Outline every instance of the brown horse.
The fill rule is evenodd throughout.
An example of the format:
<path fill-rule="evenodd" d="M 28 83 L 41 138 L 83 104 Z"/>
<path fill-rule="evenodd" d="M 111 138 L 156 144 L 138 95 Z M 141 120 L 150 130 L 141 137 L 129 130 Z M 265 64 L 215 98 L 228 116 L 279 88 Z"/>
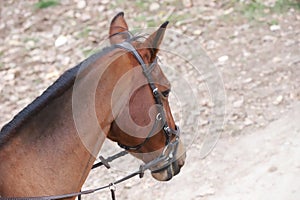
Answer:
<path fill-rule="evenodd" d="M 158 162 L 150 169 L 154 178 L 161 181 L 165 181 L 170 179 L 179 172 L 184 163 L 185 157 L 184 148 L 177 134 L 178 128 L 175 124 L 169 107 L 168 96 L 170 85 L 156 61 L 156 55 L 164 34 L 167 23 L 163 24 L 160 28 L 143 41 L 138 37 L 130 37 L 123 12 L 115 16 L 110 25 L 109 34 L 111 46 L 92 56 L 73 68 L 67 71 L 39 97 L 18 114 L 14 119 L 3 127 L 0 134 L 0 197 L 24 197 L 57 195 L 75 192 L 79 191 L 85 181 L 105 138 L 115 141 L 133 155 L 147 163 L 152 161 L 171 150 L 175 159 L 170 162 Z M 169 144 L 175 144 L 176 139 L 176 147 Z"/>

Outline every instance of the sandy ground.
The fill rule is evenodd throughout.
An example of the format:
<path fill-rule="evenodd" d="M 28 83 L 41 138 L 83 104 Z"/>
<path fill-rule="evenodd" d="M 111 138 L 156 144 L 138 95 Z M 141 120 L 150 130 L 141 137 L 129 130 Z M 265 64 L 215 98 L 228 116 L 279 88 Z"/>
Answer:
<path fill-rule="evenodd" d="M 138 178 L 129 181 L 118 187 L 116 192 L 118 199 L 168 199 L 215 200 L 219 199 L 242 200 L 251 200 L 255 199 L 270 200 L 298 200 L 300 197 L 300 193 L 299 189 L 300 185 L 300 129 L 299 116 L 300 104 L 298 103 L 292 106 L 290 110 L 277 120 L 271 123 L 266 127 L 247 135 L 230 138 L 222 138 L 218 143 L 212 154 L 205 159 L 201 160 L 199 158 L 200 149 L 193 145 L 187 152 L 188 155 L 186 164 L 179 175 L 167 183 L 155 182 L 148 173 L 145 178 L 139 180 Z M 101 175 L 96 176 L 97 173 L 92 173 L 88 180 L 86 185 L 90 187 L 95 186 L 100 183 L 98 177 L 107 174 L 102 172 Z M 85 198 L 88 199 L 109 199 L 109 191 L 105 191 Z M 125 162 L 119 162 L 116 166 L 121 165 Z M 131 163 L 127 163 L 129 167 Z"/>
<path fill-rule="evenodd" d="M 36 9 L 37 0 L 19 1 L 0 1 L 0 108 L 1 112 L 0 125 L 5 124 L 19 111 L 43 91 L 67 69 L 74 66 L 89 55 L 107 36 L 108 25 L 112 17 L 119 11 L 124 11 L 130 27 L 142 28 L 159 25 L 166 20 L 170 21 L 169 28 L 189 37 L 196 43 L 195 47 L 202 47 L 204 53 L 210 57 L 221 77 L 226 97 L 225 101 L 226 115 L 221 137 L 214 151 L 205 159 L 201 160 L 199 154 L 203 136 L 209 128 L 213 105 L 205 85 L 205 80 L 175 57 L 162 54 L 163 62 L 177 69 L 176 73 L 166 72 L 175 89 L 181 87 L 177 82 L 179 74 L 190 81 L 191 88 L 197 90 L 196 104 L 190 104 L 191 97 L 183 93 L 182 98 L 183 107 L 182 136 L 187 145 L 187 162 L 179 175 L 169 182 L 157 182 L 147 173 L 143 179 L 135 178 L 117 187 L 117 199 L 198 199 L 202 200 L 221 199 L 232 199 L 293 200 L 300 199 L 300 120 L 300 10 L 292 6 L 275 12 L 277 0 L 267 0 L 260 4 L 255 4 L 254 8 L 264 5 L 264 9 L 253 9 L 249 4 L 255 1 L 231 1 L 227 0 L 206 2 L 191 0 L 176 1 L 168 0 L 163 3 L 154 1 L 101 1 L 69 0 L 61 1 L 58 5 L 44 9 Z M 109 171 L 103 169 L 92 171 L 84 186 L 85 189 L 109 183 L 137 169 L 139 162 L 129 155 L 116 162 Z M 167 43 L 173 48 L 192 54 L 194 48 L 183 48 L 184 42 L 181 37 L 175 37 Z M 107 140 L 101 152 L 105 157 L 119 150 L 117 146 Z M 109 199 L 111 194 L 107 190 L 83 198 L 85 199 Z M 181 113 L 172 99 L 172 111 L 176 119 Z M 199 105 L 201 112 L 195 109 L 195 105 Z M 193 133 L 200 136 L 193 139 Z M 205 69 L 202 73 L 206 78 Z M 198 121 L 200 126 L 194 126 Z"/>
<path fill-rule="evenodd" d="M 200 165 L 193 163 L 192 160 L 197 158 L 197 151 L 192 151 L 190 164 L 192 166 L 191 174 L 198 169 L 200 171 L 199 178 L 191 185 L 196 185 L 201 189 L 197 192 L 192 190 L 185 192 L 187 199 L 203 199 L 207 200 L 218 199 L 232 199 L 230 200 L 247 199 L 282 200 L 284 199 L 295 200 L 300 198 L 300 194 L 299 190 L 300 184 L 300 149 L 300 131 L 299 116 L 300 104 L 295 104 L 289 112 L 285 114 L 279 119 L 271 123 L 265 128 L 245 136 L 228 139 L 221 139 L 212 156 L 202 161 Z M 176 199 L 176 195 L 175 197 L 170 199 Z"/>

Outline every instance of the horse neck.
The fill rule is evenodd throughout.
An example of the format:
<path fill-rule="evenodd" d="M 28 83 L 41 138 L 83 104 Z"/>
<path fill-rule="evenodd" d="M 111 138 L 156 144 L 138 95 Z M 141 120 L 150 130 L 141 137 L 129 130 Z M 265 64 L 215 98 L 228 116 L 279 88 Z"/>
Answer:
<path fill-rule="evenodd" d="M 1 148 L 0 155 L 1 164 L 0 167 L 0 196 L 25 196 L 48 195 L 71 192 L 80 188 L 83 183 L 94 160 L 90 153 L 82 145 L 79 138 L 76 134 L 76 129 L 72 121 L 71 106 L 71 91 L 67 91 L 60 97 L 53 101 L 24 124 L 8 142 Z M 15 186 L 12 189 L 11 185 Z"/>
<path fill-rule="evenodd" d="M 85 180 L 89 172 L 97 154 L 101 147 L 113 119 L 110 106 L 110 97 L 115 83 L 122 74 L 120 73 L 115 74 L 108 82 L 106 78 L 97 83 L 95 94 L 91 93 L 85 88 L 86 84 L 90 84 L 91 80 L 95 81 L 95 68 L 87 74 L 75 81 L 74 86 L 67 91 L 61 96 L 51 102 L 18 130 L 14 137 L 9 140 L 1 149 L 0 154 L 0 196 L 27 196 L 50 195 L 62 194 L 79 191 Z M 98 124 L 93 123 L 95 119 L 91 119 L 91 113 L 95 113 Z M 106 76 L 112 76 L 113 70 L 106 70 Z M 101 58 L 93 64 L 100 67 Z M 86 99 L 83 101 L 78 101 L 78 99 Z"/>

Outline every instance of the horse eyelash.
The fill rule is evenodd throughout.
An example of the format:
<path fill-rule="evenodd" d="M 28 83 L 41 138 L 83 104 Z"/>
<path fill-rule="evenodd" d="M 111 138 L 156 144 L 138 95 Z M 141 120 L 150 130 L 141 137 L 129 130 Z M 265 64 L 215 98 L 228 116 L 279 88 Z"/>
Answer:
<path fill-rule="evenodd" d="M 168 97 L 171 90 L 172 89 L 168 89 L 166 90 L 161 92 L 162 96 L 166 98 Z"/>

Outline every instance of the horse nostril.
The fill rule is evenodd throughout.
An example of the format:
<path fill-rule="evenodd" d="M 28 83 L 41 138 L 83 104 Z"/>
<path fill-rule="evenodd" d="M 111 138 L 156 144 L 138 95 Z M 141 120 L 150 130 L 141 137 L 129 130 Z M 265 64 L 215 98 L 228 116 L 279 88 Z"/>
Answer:
<path fill-rule="evenodd" d="M 184 166 L 185 162 L 186 154 L 183 155 L 179 158 L 177 162 L 179 167 L 180 168 Z"/>
<path fill-rule="evenodd" d="M 182 160 L 177 162 L 179 163 L 178 164 L 179 168 L 182 168 L 185 162 Z"/>

